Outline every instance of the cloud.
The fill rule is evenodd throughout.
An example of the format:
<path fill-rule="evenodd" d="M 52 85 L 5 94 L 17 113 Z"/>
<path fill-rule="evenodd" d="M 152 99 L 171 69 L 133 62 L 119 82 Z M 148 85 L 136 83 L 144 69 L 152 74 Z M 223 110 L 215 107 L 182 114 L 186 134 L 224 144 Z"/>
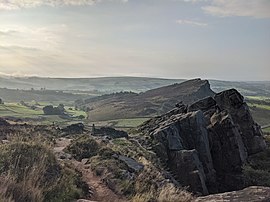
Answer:
<path fill-rule="evenodd" d="M 63 43 L 63 35 L 67 35 L 69 28 L 64 24 L 55 24 L 47 26 L 43 27 L 29 26 L 28 27 L 20 25 L 11 25 L 3 26 L 0 30 L 1 47 L 2 46 L 9 47 L 29 47 L 47 49 L 54 49 L 60 46 L 58 45 Z"/>
<path fill-rule="evenodd" d="M 40 51 L 40 49 L 34 47 L 22 46 L 4 46 L 0 45 L 0 50 L 8 51 L 12 52 L 23 51 L 33 51 L 37 52 L 35 51 Z"/>
<path fill-rule="evenodd" d="M 0 0 L 0 10 L 16 10 L 26 8 L 32 8 L 42 6 L 49 6 L 53 7 L 66 6 L 73 6 L 92 5 L 97 3 L 106 2 L 104 1 L 113 2 L 121 2 L 125 3 L 129 1 L 127 0 Z"/>
<path fill-rule="evenodd" d="M 0 30 L 0 36 L 10 36 L 17 33 L 17 31 L 13 30 Z"/>
<path fill-rule="evenodd" d="M 199 26 L 203 27 L 209 25 L 207 23 L 197 22 L 199 21 L 187 20 L 180 20 L 182 19 L 176 21 L 176 23 L 183 25 Z"/>
<path fill-rule="evenodd" d="M 205 12 L 214 16 L 224 17 L 235 16 L 247 16 L 257 18 L 270 18 L 270 0 L 212 0 L 212 2 L 208 5 L 201 8 L 205 11 Z"/>

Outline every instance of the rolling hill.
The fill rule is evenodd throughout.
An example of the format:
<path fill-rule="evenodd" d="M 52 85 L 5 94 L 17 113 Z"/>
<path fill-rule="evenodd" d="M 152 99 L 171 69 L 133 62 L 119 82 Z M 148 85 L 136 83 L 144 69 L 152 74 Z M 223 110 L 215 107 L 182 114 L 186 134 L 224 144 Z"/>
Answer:
<path fill-rule="evenodd" d="M 97 92 L 100 94 L 106 94 L 123 91 L 130 91 L 138 93 L 157 88 L 164 86 L 170 85 L 176 83 L 181 83 L 187 80 L 183 79 L 166 79 L 158 78 L 136 77 L 110 77 L 88 78 L 55 78 L 33 77 L 8 77 L 0 76 L 0 88 L 17 89 L 28 90 L 32 89 L 32 88 L 36 90 L 41 88 L 49 90 L 75 91 L 88 91 Z M 270 97 L 270 81 L 244 81 L 246 82 L 232 81 L 210 80 L 209 81 L 214 92 L 220 92 L 227 89 L 231 88 L 235 88 L 245 96 L 266 96 Z"/>
<path fill-rule="evenodd" d="M 173 108 L 174 108 L 175 104 L 181 101 L 184 103 L 191 103 L 205 97 L 214 95 L 214 92 L 210 89 L 210 85 L 208 81 L 199 79 L 194 79 L 179 84 L 175 84 L 150 90 L 143 93 L 133 93 L 129 92 L 115 93 L 98 97 L 87 99 L 83 102 L 77 102 L 76 104 L 81 108 L 88 108 L 90 121 L 100 121 L 116 119 L 123 118 L 146 117 L 151 117 L 155 115 L 161 114 Z"/>

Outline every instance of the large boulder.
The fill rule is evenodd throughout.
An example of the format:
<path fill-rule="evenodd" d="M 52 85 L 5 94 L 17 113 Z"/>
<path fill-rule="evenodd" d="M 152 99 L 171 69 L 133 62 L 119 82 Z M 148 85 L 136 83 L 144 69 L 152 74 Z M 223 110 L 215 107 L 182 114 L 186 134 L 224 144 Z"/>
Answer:
<path fill-rule="evenodd" d="M 244 187 L 242 176 L 242 166 L 246 163 L 248 155 L 256 153 L 265 149 L 266 145 L 259 126 L 255 123 L 243 98 L 236 90 L 232 89 L 217 94 L 213 97 L 208 97 L 198 101 L 187 107 L 181 103 L 176 105 L 176 108 L 165 114 L 152 119 L 140 126 L 139 131 L 150 137 L 143 144 L 148 147 L 152 148 L 160 159 L 163 165 L 167 166 L 172 172 L 177 180 L 181 184 L 190 188 L 193 192 L 204 194 L 222 192 L 240 189 Z"/>
<path fill-rule="evenodd" d="M 233 120 L 235 124 L 237 124 L 240 128 L 242 138 L 245 145 L 247 149 L 247 151 L 249 155 L 257 153 L 264 150 L 266 147 L 266 145 L 264 141 L 262 136 L 262 132 L 259 125 L 255 123 L 253 119 L 249 109 L 247 105 L 244 101 L 243 97 L 238 91 L 234 89 L 229 89 L 231 90 L 224 91 L 215 95 L 214 98 L 216 101 L 221 110 L 227 110 L 229 114 L 231 114 Z"/>
<path fill-rule="evenodd" d="M 208 189 L 206 185 L 206 176 L 204 172 L 203 166 L 200 160 L 199 159 L 198 152 L 194 149 L 192 150 L 186 150 L 174 151 L 170 152 L 169 165 L 172 170 L 175 177 L 181 185 L 186 186 L 190 186 L 190 189 L 199 193 L 208 194 Z"/>
<path fill-rule="evenodd" d="M 243 187 L 242 183 L 238 176 L 241 175 L 243 165 L 247 159 L 247 152 L 240 134 L 238 127 L 234 123 L 230 115 L 225 111 L 219 113 L 215 113 L 211 118 L 211 123 L 208 127 L 208 133 L 211 140 L 210 145 L 211 149 L 211 153 L 213 161 L 213 165 L 216 171 L 219 185 L 219 191 L 228 191 L 238 189 Z"/>
<path fill-rule="evenodd" d="M 215 183 L 215 173 L 213 166 L 211 154 L 209 145 L 208 134 L 204 117 L 202 111 L 199 111 L 182 114 L 173 115 L 165 120 L 159 118 L 158 128 L 154 128 L 150 135 L 157 144 L 153 147 L 155 151 L 160 157 L 162 161 L 166 163 L 182 184 L 188 185 L 196 179 L 196 186 L 192 186 L 191 189 L 204 194 L 208 194 L 208 190 L 205 184 L 211 184 Z M 184 176 L 183 173 L 187 173 Z"/>

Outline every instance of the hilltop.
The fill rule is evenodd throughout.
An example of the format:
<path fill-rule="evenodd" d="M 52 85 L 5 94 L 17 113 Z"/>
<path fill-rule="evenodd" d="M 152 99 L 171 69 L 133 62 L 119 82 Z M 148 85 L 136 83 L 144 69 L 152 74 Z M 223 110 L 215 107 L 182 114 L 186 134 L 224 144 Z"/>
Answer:
<path fill-rule="evenodd" d="M 77 102 L 78 106 L 82 108 L 88 108 L 89 114 L 89 118 L 91 121 L 115 119 L 122 118 L 145 117 L 151 117 L 155 115 L 161 114 L 173 108 L 174 108 L 175 104 L 181 101 L 184 103 L 191 103 L 205 97 L 214 95 L 214 92 L 210 89 L 210 85 L 208 81 L 199 79 L 194 79 L 177 84 L 173 84 L 168 86 L 158 88 L 141 93 L 137 94 L 137 93 L 128 92 L 116 93 L 88 99 L 83 102 Z"/>

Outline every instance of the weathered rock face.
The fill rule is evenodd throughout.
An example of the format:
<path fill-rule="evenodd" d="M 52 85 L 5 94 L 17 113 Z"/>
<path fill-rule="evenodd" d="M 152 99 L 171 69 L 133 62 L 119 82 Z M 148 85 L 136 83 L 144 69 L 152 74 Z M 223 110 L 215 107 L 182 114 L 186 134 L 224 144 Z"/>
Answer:
<path fill-rule="evenodd" d="M 215 172 L 210 151 L 208 136 L 205 120 L 202 111 L 197 111 L 184 114 L 176 114 L 169 117 L 166 113 L 166 119 L 161 118 L 156 120 L 157 121 L 153 126 L 157 128 L 147 128 L 147 126 L 141 130 L 148 131 L 152 131 L 150 134 L 156 143 L 154 149 L 163 162 L 165 162 L 173 172 L 179 182 L 186 186 L 190 186 L 193 191 L 205 194 L 209 193 L 207 186 L 209 184 L 214 185 L 216 181 Z M 172 114 L 172 111 L 168 113 Z"/>
<path fill-rule="evenodd" d="M 263 142 L 262 133 L 259 125 L 255 123 L 252 117 L 248 107 L 244 100 L 243 96 L 237 91 L 235 89 L 231 89 L 215 95 L 215 99 L 217 103 L 221 110 L 227 110 L 229 114 L 231 114 L 233 120 L 240 128 L 242 138 L 245 145 L 247 149 L 248 155 L 253 154 L 262 151 L 266 146 L 264 140 Z"/>
<path fill-rule="evenodd" d="M 237 126 L 233 122 L 231 116 L 225 111 L 213 114 L 211 118 L 211 123 L 208 127 L 208 133 L 211 140 L 210 147 L 211 145 L 211 152 L 213 160 L 214 167 L 216 171 L 219 185 L 219 191 L 223 191 L 234 190 L 243 187 L 242 183 L 237 178 L 238 174 L 241 174 L 242 165 L 246 162 L 247 157 L 247 153 Z"/>
<path fill-rule="evenodd" d="M 235 89 L 222 92 L 213 97 L 208 97 L 197 102 L 189 106 L 178 104 L 176 108 L 165 114 L 150 120 L 140 127 L 140 131 L 151 136 L 150 140 L 144 144 L 150 144 L 163 163 L 172 171 L 175 177 L 182 185 L 189 186 L 192 191 L 204 194 L 221 192 L 234 190 L 243 188 L 243 184 L 241 176 L 242 172 L 242 167 L 249 155 L 264 150 L 266 146 L 259 126 L 255 123 L 243 98 Z"/>

